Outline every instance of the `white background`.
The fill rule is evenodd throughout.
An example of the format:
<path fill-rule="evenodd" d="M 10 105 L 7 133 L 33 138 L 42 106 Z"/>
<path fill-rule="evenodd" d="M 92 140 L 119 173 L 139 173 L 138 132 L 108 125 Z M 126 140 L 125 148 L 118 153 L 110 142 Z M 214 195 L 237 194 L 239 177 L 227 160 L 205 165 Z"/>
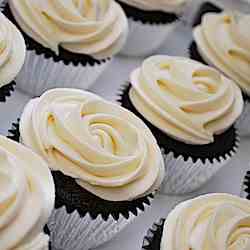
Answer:
<path fill-rule="evenodd" d="M 238 153 L 229 164 L 222 169 L 211 181 L 198 192 L 188 196 L 178 197 L 171 197 L 158 195 L 154 201 L 152 206 L 148 211 L 138 218 L 115 238 L 109 242 L 98 248 L 98 250 L 140 250 L 144 236 L 153 223 L 163 217 L 166 217 L 168 213 L 178 202 L 201 194 L 213 192 L 224 192 L 239 195 L 241 187 L 242 180 L 249 167 L 250 159 L 250 139 L 244 138 L 241 142 L 240 148 Z M 91 91 L 92 91 L 110 100 L 115 100 L 120 86 L 129 79 L 129 72 L 139 65 L 142 59 L 136 58 L 131 58 L 119 57 L 114 59 L 113 63 L 100 79 L 92 86 Z M 24 94 L 18 91 L 15 91 L 5 104 L 0 104 L 0 115 L 1 119 L 0 128 L 0 133 L 6 135 L 8 130 L 11 126 L 11 123 L 19 117 L 25 104 L 30 98 Z M 191 30 L 181 24 L 177 31 L 166 41 L 164 47 L 158 53 L 172 55 L 187 55 L 188 51 L 187 49 L 188 45 L 191 40 Z M 231 0 L 225 0 L 228 3 L 233 1 Z M 234 2 L 238 2 L 238 0 L 234 0 Z"/>

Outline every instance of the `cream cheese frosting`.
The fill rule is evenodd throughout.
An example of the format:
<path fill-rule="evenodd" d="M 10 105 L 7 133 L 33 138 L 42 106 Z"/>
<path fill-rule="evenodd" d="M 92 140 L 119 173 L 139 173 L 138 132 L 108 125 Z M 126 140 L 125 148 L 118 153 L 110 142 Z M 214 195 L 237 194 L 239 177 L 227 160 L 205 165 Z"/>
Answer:
<path fill-rule="evenodd" d="M 43 94 L 40 98 L 36 98 L 30 101 L 25 108 L 20 120 L 20 130 L 22 142 L 46 159 L 49 165 L 52 170 L 58 170 L 75 179 L 77 183 L 85 189 L 98 196 L 106 200 L 117 201 L 132 200 L 153 192 L 159 187 L 164 176 L 164 167 L 162 155 L 155 139 L 150 131 L 139 118 L 116 104 L 106 101 L 100 97 L 88 92 L 75 89 L 54 89 Z"/>
<path fill-rule="evenodd" d="M 24 40 L 21 34 L 17 28 L 0 12 L 0 87 L 10 83 L 16 77 L 24 63 L 26 49 Z"/>
<path fill-rule="evenodd" d="M 144 118 L 171 137 L 188 144 L 195 144 L 202 145 L 214 142 L 214 135 L 222 133 L 232 126 L 243 110 L 243 99 L 239 87 L 214 69 L 192 60 L 186 58 L 163 56 L 154 56 L 145 60 L 140 67 L 136 69 L 131 73 L 130 80 L 132 86 L 129 93 L 130 99 L 137 110 Z"/>
<path fill-rule="evenodd" d="M 250 201 L 228 194 L 210 194 L 193 199 L 180 204 L 169 214 L 165 223 L 163 233 L 160 250 L 185 250 L 189 249 L 196 250 L 246 250 L 250 249 Z"/>
<path fill-rule="evenodd" d="M 152 11 L 158 10 L 159 11 L 172 12 L 179 13 L 184 10 L 183 9 L 187 2 L 191 0 L 120 0 L 120 1 L 132 6 L 136 7 L 143 10 Z"/>
<path fill-rule="evenodd" d="M 2 250 L 44 250 L 48 249 L 48 245 L 49 237 L 43 233 L 43 228 L 47 222 L 50 215 L 54 207 L 55 191 L 53 179 L 47 164 L 44 160 L 30 150 L 21 145 L 14 142 L 2 136 L 0 136 L 0 209 L 0 245 Z"/>
<path fill-rule="evenodd" d="M 216 67 L 233 80 L 240 86 L 242 90 L 249 94 L 250 94 L 250 28 L 249 30 L 250 22 L 250 15 L 233 12 L 223 12 L 225 13 L 217 14 L 211 13 L 203 16 L 202 23 L 194 29 L 194 36 L 199 52 L 206 62 Z"/>
<path fill-rule="evenodd" d="M 120 51 L 124 44 L 127 37 L 128 29 L 128 24 L 125 14 L 120 6 L 113 0 L 52 0 L 10 0 L 9 3 L 13 15 L 23 31 L 43 46 L 52 50 L 57 54 L 59 53 L 59 46 L 63 47 L 64 49 L 74 53 L 90 55 L 97 59 L 110 57 Z"/>

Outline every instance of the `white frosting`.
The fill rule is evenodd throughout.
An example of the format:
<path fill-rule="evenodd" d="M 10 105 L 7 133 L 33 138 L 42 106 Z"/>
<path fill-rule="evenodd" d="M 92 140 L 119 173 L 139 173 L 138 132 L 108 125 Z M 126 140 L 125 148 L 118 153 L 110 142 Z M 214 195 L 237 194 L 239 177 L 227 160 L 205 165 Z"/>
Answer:
<path fill-rule="evenodd" d="M 126 39 L 128 31 L 128 24 L 125 14 L 119 5 L 112 0 L 28 0 L 10 0 L 9 4 L 17 22 L 21 26 L 22 30 L 36 41 L 45 47 L 49 48 L 58 54 L 59 45 L 65 49 L 74 53 L 86 54 L 98 58 L 104 58 L 109 57 L 119 52 L 123 45 Z"/>
<path fill-rule="evenodd" d="M 186 58 L 163 56 L 154 56 L 145 60 L 141 66 L 132 72 L 130 79 L 132 86 L 129 95 L 133 104 L 140 113 L 151 123 L 170 136 L 186 143 L 191 144 L 198 144 L 200 145 L 213 143 L 215 134 L 220 134 L 232 126 L 243 110 L 243 99 L 240 89 L 231 81 L 212 68 Z"/>
<path fill-rule="evenodd" d="M 161 11 L 170 12 L 181 13 L 179 12 L 183 11 L 184 7 L 189 0 L 120 0 L 120 1 L 132 6 L 136 7 L 143 10 L 153 11 L 157 10 Z"/>
<path fill-rule="evenodd" d="M 1 250 L 43 250 L 48 249 L 48 236 L 43 233 L 43 228 L 47 222 L 54 206 L 55 192 L 53 179 L 47 164 L 41 158 L 25 147 L 10 140 L 0 135 L 0 223 L 0 242 Z"/>
<path fill-rule="evenodd" d="M 24 144 L 30 147 L 46 159 L 53 170 L 60 170 L 65 174 L 76 179 L 77 183 L 87 190 L 104 199 L 113 201 L 128 200 L 132 200 L 152 192 L 160 186 L 164 175 L 163 161 L 160 150 L 153 135 L 143 122 L 130 112 L 115 104 L 109 102 L 91 93 L 74 89 L 55 89 L 47 92 L 39 98 L 34 99 L 28 103 L 21 117 L 20 126 L 21 139 Z"/>
<path fill-rule="evenodd" d="M 194 37 L 200 53 L 206 62 L 216 67 L 233 80 L 246 92 L 250 95 L 250 28 L 249 30 L 250 22 L 250 15 L 246 15 L 238 13 L 233 13 L 211 14 L 205 14 L 202 20 L 202 24 L 194 29 Z"/>
<path fill-rule="evenodd" d="M 21 69 L 24 62 L 25 56 L 25 52 L 26 50 L 24 40 L 21 34 L 15 26 L 0 12 L 0 87 L 10 83 L 17 75 Z"/>
<path fill-rule="evenodd" d="M 175 208 L 168 216 L 164 228 L 160 250 L 225 250 L 250 250 L 250 202 L 247 200 L 227 194 L 210 194 L 182 203 Z"/>

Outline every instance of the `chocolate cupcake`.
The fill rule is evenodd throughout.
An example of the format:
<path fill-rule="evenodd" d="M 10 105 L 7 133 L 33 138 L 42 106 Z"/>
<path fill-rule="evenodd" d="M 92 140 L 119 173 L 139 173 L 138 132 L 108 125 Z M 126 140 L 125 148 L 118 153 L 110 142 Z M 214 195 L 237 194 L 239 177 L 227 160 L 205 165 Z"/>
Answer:
<path fill-rule="evenodd" d="M 237 124 L 240 135 L 250 135 L 250 79 L 250 75 L 249 71 L 250 63 L 250 55 L 249 57 L 250 49 L 249 45 L 250 39 L 250 33 L 248 29 L 250 22 L 250 15 L 233 12 L 223 12 L 221 13 L 209 13 L 204 15 L 200 24 L 194 28 L 194 40 L 190 48 L 190 57 L 193 59 L 204 62 L 207 64 L 215 67 L 236 83 L 242 90 L 245 103 L 243 112 Z"/>
<path fill-rule="evenodd" d="M 19 0 L 21 1 L 10 0 L 4 6 L 3 11 L 8 18 L 18 25 L 24 36 L 27 47 L 27 55 L 24 67 L 17 79 L 22 83 L 19 86 L 21 90 L 33 96 L 39 96 L 46 90 L 58 87 L 72 87 L 83 89 L 89 88 L 110 63 L 112 57 L 119 52 L 125 42 L 128 31 L 128 25 L 126 16 L 122 9 L 117 3 L 112 0 L 104 1 L 64 1 L 58 0 L 52 2 L 48 0 L 40 1 L 31 0 L 27 1 Z"/>
<path fill-rule="evenodd" d="M 164 165 L 160 150 L 152 134 L 142 121 L 130 112 L 115 104 L 106 101 L 91 93 L 73 89 L 54 89 L 45 93 L 39 98 L 31 100 L 25 108 L 20 121 L 20 130 L 17 124 L 11 131 L 12 139 L 18 139 L 25 145 L 31 148 L 47 161 L 52 171 L 56 188 L 56 204 L 55 209 L 48 224 L 51 234 L 52 247 L 59 249 L 68 249 L 73 246 L 75 250 L 86 249 L 91 249 L 111 239 L 150 205 L 155 191 L 159 188 L 164 176 Z"/>
<path fill-rule="evenodd" d="M 9 97 L 14 90 L 16 83 L 15 79 L 22 67 L 24 63 L 25 55 L 25 49 L 26 51 L 24 40 L 21 34 L 14 24 L 12 23 L 0 12 L 0 102 L 5 102 L 7 97 Z"/>
<path fill-rule="evenodd" d="M 204 195 L 197 198 L 180 203 L 168 216 L 166 220 L 162 220 L 158 223 L 155 223 L 153 227 L 149 230 L 147 235 L 144 239 L 142 250 L 177 250 L 193 249 L 210 250 L 233 249 L 242 250 L 249 249 L 250 243 L 250 235 L 249 237 L 250 223 L 249 219 L 250 211 L 250 202 L 239 197 L 227 194 L 211 194 L 207 195 Z"/>
<path fill-rule="evenodd" d="M 241 197 L 246 198 L 250 200 L 250 171 L 248 171 L 245 176 L 243 182 L 241 192 Z"/>
<path fill-rule="evenodd" d="M 0 218 L 1 223 L 0 227 L 1 235 L 1 249 L 7 250 L 22 249 L 26 249 L 49 250 L 49 231 L 44 228 L 54 207 L 55 193 L 53 178 L 45 161 L 30 150 L 19 144 L 0 135 L 0 159 L 1 163 L 0 176 L 0 205 L 1 209 Z"/>
<path fill-rule="evenodd" d="M 243 100 L 241 92 L 237 85 L 212 68 L 192 60 L 186 58 L 163 56 L 154 56 L 145 60 L 141 66 L 133 71 L 130 76 L 130 84 L 123 89 L 119 101 L 121 105 L 140 117 L 151 130 L 162 149 L 165 161 L 166 174 L 163 186 L 163 192 L 170 194 L 181 194 L 191 192 L 199 188 L 209 180 L 222 166 L 226 165 L 237 151 L 239 140 L 234 124 L 241 113 L 243 108 Z"/>
<path fill-rule="evenodd" d="M 178 23 L 180 17 L 184 11 L 187 2 L 190 2 L 191 0 L 170 1 L 148 0 L 120 0 L 116 1 L 121 5 L 125 12 L 128 18 L 129 22 L 129 33 L 126 45 L 124 47 L 121 52 L 121 54 L 129 56 L 145 56 L 151 54 L 159 48 L 163 44 L 167 37 L 176 27 Z"/>

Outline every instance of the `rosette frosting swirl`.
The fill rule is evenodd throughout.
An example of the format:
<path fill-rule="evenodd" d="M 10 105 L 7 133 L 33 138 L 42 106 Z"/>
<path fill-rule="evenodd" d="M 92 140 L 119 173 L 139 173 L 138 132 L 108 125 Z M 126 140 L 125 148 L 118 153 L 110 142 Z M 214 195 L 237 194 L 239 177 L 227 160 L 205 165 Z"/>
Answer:
<path fill-rule="evenodd" d="M 49 237 L 43 233 L 43 228 L 47 222 L 54 205 L 54 199 L 55 193 L 53 179 L 49 169 L 45 161 L 30 150 L 21 145 L 14 142 L 0 135 L 0 245 L 2 250 L 43 250 L 48 249 L 48 245 Z"/>
<path fill-rule="evenodd" d="M 212 143 L 214 140 L 214 135 L 222 133 L 230 127 L 241 114 L 243 107 L 243 101 L 241 92 L 237 85 L 212 68 L 186 58 L 163 56 L 153 56 L 144 61 L 142 66 L 133 71 L 130 78 L 132 86 L 129 94 L 132 102 L 136 109 L 151 123 L 171 137 L 189 144 L 196 144 L 200 145 Z"/>
<path fill-rule="evenodd" d="M 170 213 L 165 223 L 161 245 L 161 250 L 185 250 L 189 249 L 196 250 L 246 250 L 250 249 L 250 202 L 247 200 L 227 194 L 212 194 L 199 197 L 180 204 Z"/>
<path fill-rule="evenodd" d="M 91 55 L 96 58 L 105 58 L 113 55 L 120 51 L 126 39 L 128 30 L 128 24 L 125 14 L 119 5 L 113 0 L 62 0 L 10 0 L 9 3 L 11 10 L 16 20 L 24 32 L 46 48 L 49 48 L 58 54 L 60 46 L 69 51 L 75 53 Z"/>
<path fill-rule="evenodd" d="M 206 62 L 216 67 L 233 80 L 246 92 L 250 95 L 250 28 L 249 30 L 250 22 L 250 15 L 247 15 L 239 13 L 224 13 L 220 14 L 208 14 L 204 15 L 201 25 L 195 28 L 194 33 L 194 37 L 200 53 Z"/>
<path fill-rule="evenodd" d="M 178 13 L 182 11 L 185 5 L 189 0 L 120 0 L 120 1 L 138 8 L 144 10 L 154 11 L 156 10 L 168 12 L 173 12 Z"/>
<path fill-rule="evenodd" d="M 24 40 L 21 34 L 15 26 L 0 12 L 0 87 L 1 87 L 13 81 L 21 69 L 24 62 L 25 56 L 25 52 L 26 50 Z"/>
<path fill-rule="evenodd" d="M 158 188 L 162 181 L 164 174 L 163 161 L 160 150 L 153 135 L 143 122 L 130 112 L 117 105 L 107 101 L 91 93 L 74 89 L 55 89 L 47 92 L 39 98 L 34 99 L 27 105 L 21 118 L 20 127 L 22 142 L 33 149 L 48 161 L 51 169 L 58 170 L 75 179 L 77 183 L 85 189 L 104 199 L 113 201 L 132 200 L 145 195 L 154 191 Z"/>

